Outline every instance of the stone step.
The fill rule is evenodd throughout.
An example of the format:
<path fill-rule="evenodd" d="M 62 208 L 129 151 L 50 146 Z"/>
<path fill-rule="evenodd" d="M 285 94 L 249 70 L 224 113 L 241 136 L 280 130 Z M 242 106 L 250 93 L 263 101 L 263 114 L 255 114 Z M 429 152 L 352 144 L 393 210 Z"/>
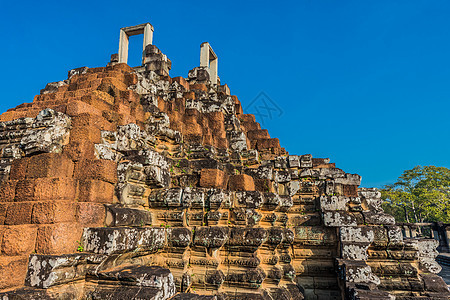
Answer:
<path fill-rule="evenodd" d="M 106 256 L 102 255 L 86 253 L 81 253 L 77 254 L 53 255 L 30 254 L 27 275 L 25 281 L 25 285 L 31 287 L 48 289 L 53 286 L 65 283 L 84 279 L 88 271 L 96 266 L 106 258 Z"/>
<path fill-rule="evenodd" d="M 85 297 L 87 299 L 148 299 L 161 300 L 168 299 L 177 293 L 173 277 L 169 269 L 157 266 L 125 266 L 97 273 L 89 278 L 86 286 Z"/>
<path fill-rule="evenodd" d="M 444 255 L 438 255 L 436 258 L 436 262 L 441 265 L 448 266 L 450 266 L 450 256 Z"/>
<path fill-rule="evenodd" d="M 150 212 L 146 210 L 123 207 L 115 205 L 107 205 L 106 208 L 106 217 L 105 222 L 108 227 L 130 226 L 132 227 L 137 226 L 152 225 L 152 216 Z"/>
<path fill-rule="evenodd" d="M 86 252 L 100 254 L 119 254 L 133 251 L 140 252 L 146 252 L 153 253 L 163 248 L 166 242 L 166 229 L 162 228 L 142 227 L 138 228 L 126 227 L 96 227 L 92 228 L 85 228 L 83 232 L 82 243 Z"/>

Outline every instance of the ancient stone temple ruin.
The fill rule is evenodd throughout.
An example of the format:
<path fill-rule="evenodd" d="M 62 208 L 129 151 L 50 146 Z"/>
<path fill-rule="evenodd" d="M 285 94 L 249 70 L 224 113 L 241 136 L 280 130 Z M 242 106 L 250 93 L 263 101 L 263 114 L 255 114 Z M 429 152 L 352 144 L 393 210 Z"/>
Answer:
<path fill-rule="evenodd" d="M 150 23 L 121 29 L 119 54 L 114 54 L 106 67 L 70 69 L 67 79 L 49 84 L 31 102 L 20 105 L 0 115 L 0 299 L 295 299 L 449 299 L 448 287 L 438 275 L 441 267 L 435 262 L 437 241 L 430 239 L 404 238 L 393 217 L 382 212 L 380 194 L 376 189 L 359 188 L 361 176 L 344 172 L 328 159 L 314 157 L 309 154 L 291 155 L 250 115 L 243 112 L 240 101 L 218 77 L 218 57 L 209 43 L 202 43 L 200 51 L 200 65 L 189 71 L 186 78 L 169 76 L 172 62 L 152 42 L 154 30 Z M 127 65 L 128 37 L 137 34 L 144 35 L 142 65 L 134 68 Z"/>

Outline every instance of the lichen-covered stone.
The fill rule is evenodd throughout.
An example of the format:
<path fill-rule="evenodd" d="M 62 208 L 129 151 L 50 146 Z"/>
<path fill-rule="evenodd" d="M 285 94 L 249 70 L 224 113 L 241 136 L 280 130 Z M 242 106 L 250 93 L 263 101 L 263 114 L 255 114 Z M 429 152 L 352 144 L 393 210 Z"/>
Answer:
<path fill-rule="evenodd" d="M 123 253 L 131 251 L 143 251 L 154 252 L 163 247 L 166 241 L 166 230 L 163 228 L 132 228 L 126 227 L 108 228 L 86 228 L 83 233 L 83 243 L 85 251 L 94 253 L 103 254 Z"/>
<path fill-rule="evenodd" d="M 49 255 L 38 255 L 34 254 L 30 256 L 25 284 L 32 287 L 45 288 L 45 289 L 55 285 L 66 283 L 84 278 L 89 269 L 93 268 L 107 258 L 103 255 L 84 253 L 79 254 L 72 254 L 55 256 Z"/>
<path fill-rule="evenodd" d="M 194 237 L 194 245 L 203 246 L 207 248 L 219 248 L 223 246 L 227 240 L 229 235 L 229 229 L 225 227 L 212 226 L 214 227 L 201 227 L 195 230 Z"/>

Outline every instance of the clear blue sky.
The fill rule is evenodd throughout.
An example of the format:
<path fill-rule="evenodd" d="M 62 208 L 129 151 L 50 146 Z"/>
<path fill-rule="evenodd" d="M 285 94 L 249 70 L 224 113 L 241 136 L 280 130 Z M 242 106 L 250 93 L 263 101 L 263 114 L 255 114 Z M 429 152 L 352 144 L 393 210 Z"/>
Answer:
<path fill-rule="evenodd" d="M 1 112 L 24 102 L 31 102 L 35 94 L 49 82 L 66 79 L 68 69 L 84 66 L 93 67 L 105 65 L 118 48 L 119 28 L 149 22 L 155 27 L 154 42 L 173 62 L 171 76 L 187 76 L 187 71 L 198 65 L 200 43 L 208 40 L 219 57 L 219 73 L 222 83 L 228 83 L 233 94 L 237 95 L 245 107 L 263 90 L 284 113 L 263 123 L 273 137 L 278 137 L 282 145 L 292 154 L 311 154 L 315 157 L 328 157 L 345 171 L 362 175 L 364 186 L 380 186 L 394 181 L 405 170 L 420 164 L 450 167 L 450 25 L 450 2 L 441 0 L 431 1 L 322 1 L 318 0 L 298 1 L 128 1 L 2 1 L 0 5 L 1 46 L 2 70 L 0 74 Z M 131 38 L 129 62 L 137 64 L 141 45 L 141 38 Z"/>

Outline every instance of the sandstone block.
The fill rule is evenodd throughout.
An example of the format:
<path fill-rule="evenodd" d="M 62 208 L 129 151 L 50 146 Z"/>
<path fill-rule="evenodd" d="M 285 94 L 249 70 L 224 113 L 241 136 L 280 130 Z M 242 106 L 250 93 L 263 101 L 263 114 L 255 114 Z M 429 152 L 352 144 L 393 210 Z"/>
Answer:
<path fill-rule="evenodd" d="M 349 282 L 370 284 L 372 283 L 376 285 L 380 284 L 380 280 L 377 276 L 372 273 L 372 268 L 363 261 L 342 260 L 338 260 L 339 265 L 341 270 L 345 272 L 342 276 L 345 276 L 345 280 Z"/>
<path fill-rule="evenodd" d="M 75 179 L 71 178 L 37 178 L 34 183 L 34 190 L 33 199 L 38 201 L 57 200 L 74 200 L 76 197 L 77 187 L 77 183 Z"/>
<path fill-rule="evenodd" d="M 357 225 L 356 220 L 356 218 L 351 214 L 347 212 L 343 211 L 327 211 L 323 213 L 323 218 L 325 226 L 335 227 L 350 226 L 355 226 Z"/>
<path fill-rule="evenodd" d="M 295 237 L 295 242 L 299 244 L 308 245 L 331 245 L 337 242 L 334 230 L 329 228 L 325 228 L 321 226 L 300 226 L 294 227 Z"/>
<path fill-rule="evenodd" d="M 129 266 L 125 267 L 120 267 L 115 269 L 98 273 L 99 279 L 112 281 L 116 281 L 118 280 L 126 282 L 131 286 L 150 287 L 158 289 L 162 295 L 161 299 L 166 299 L 175 293 L 175 285 L 173 281 L 173 277 L 169 269 L 166 269 L 159 266 Z"/>
<path fill-rule="evenodd" d="M 157 288 L 141 286 L 130 286 L 125 288 L 117 282 L 117 284 L 113 285 L 95 285 L 92 289 L 87 291 L 86 294 L 87 299 L 147 299 L 151 300 L 168 299 L 173 295 L 174 295 L 176 290 L 174 285 L 173 294 L 165 289 L 161 289 Z M 171 284 L 166 287 L 171 288 Z"/>
<path fill-rule="evenodd" d="M 340 234 L 340 238 L 342 242 L 346 242 L 367 243 L 372 243 L 374 239 L 374 232 L 372 228 L 371 227 L 363 226 L 365 227 L 359 226 L 361 227 L 343 227 L 339 229 Z"/>
<path fill-rule="evenodd" d="M 205 84 L 201 84 L 200 83 L 196 84 L 191 84 L 189 90 L 198 90 L 207 92 L 208 90 Z"/>
<path fill-rule="evenodd" d="M 210 208 L 213 209 L 217 209 L 221 207 L 225 208 L 229 208 L 233 205 L 232 204 L 231 192 L 218 189 L 212 189 L 211 191 L 210 189 L 209 200 Z"/>
<path fill-rule="evenodd" d="M 235 194 L 238 206 L 256 209 L 254 208 L 259 208 L 263 205 L 264 201 L 264 198 L 262 193 L 255 191 L 239 191 L 235 193 Z"/>
<path fill-rule="evenodd" d="M 30 201 L 34 199 L 35 183 L 36 179 L 26 179 L 18 181 L 15 187 L 15 192 L 14 201 L 17 202 L 26 201 Z"/>
<path fill-rule="evenodd" d="M 325 211 L 330 210 L 328 211 L 342 210 L 346 210 L 346 205 L 349 200 L 349 198 L 342 196 L 321 196 L 320 199 L 320 205 L 322 210 Z"/>
<path fill-rule="evenodd" d="M 72 101 L 67 104 L 66 114 L 70 116 L 75 116 L 86 113 L 101 116 L 102 112 L 93 106 L 81 101 Z"/>
<path fill-rule="evenodd" d="M 105 222 L 105 206 L 99 203 L 83 202 L 77 202 L 77 222 L 83 227 L 102 227 Z"/>
<path fill-rule="evenodd" d="M 24 157 L 22 158 L 13 160 L 11 167 L 10 175 L 10 179 L 13 180 L 18 180 L 23 179 L 26 177 L 27 173 L 27 169 L 30 158 L 28 157 Z"/>
<path fill-rule="evenodd" d="M 99 180 L 92 179 L 90 180 L 83 180 L 79 181 L 78 186 L 79 191 L 78 192 L 78 197 L 79 201 L 84 202 L 110 203 L 114 202 L 114 185 L 108 182 L 103 181 Z"/>
<path fill-rule="evenodd" d="M 288 158 L 288 163 L 290 168 L 298 168 L 300 167 L 300 163 L 299 156 L 295 155 L 289 155 Z"/>
<path fill-rule="evenodd" d="M 141 209 L 136 209 L 117 206 L 108 205 L 106 208 L 106 225 L 110 227 L 127 226 L 137 226 L 152 225 L 152 220 L 151 214 L 149 211 Z"/>
<path fill-rule="evenodd" d="M 225 188 L 226 182 L 226 174 L 222 171 L 218 169 L 203 169 L 201 170 L 200 181 L 200 185 L 201 187 L 210 188 Z"/>
<path fill-rule="evenodd" d="M 225 276 L 221 270 L 207 270 L 205 276 L 205 282 L 209 285 L 211 285 L 217 288 L 221 286 L 225 279 Z"/>
<path fill-rule="evenodd" d="M 59 177 L 72 177 L 73 173 L 74 167 L 73 161 L 66 156 L 62 154 L 58 153 L 44 153 L 38 155 L 32 156 L 29 161 L 27 169 L 27 178 Z"/>
<path fill-rule="evenodd" d="M 115 228 L 103 227 L 98 228 L 85 228 L 83 232 L 83 242 L 85 251 L 100 254 L 104 254 L 123 253 L 133 251 L 148 251 L 155 252 L 163 247 L 166 241 L 166 229 L 162 228 L 139 228 L 119 227 Z"/>
<path fill-rule="evenodd" d="M 10 256 L 27 255 L 33 252 L 35 248 L 37 230 L 36 226 L 32 225 L 17 225 L 13 226 L 5 226 L 3 234 L 3 242 L 1 245 L 1 250 L 2 254 Z"/>
<path fill-rule="evenodd" d="M 230 229 L 229 236 L 227 242 L 227 246 L 233 247 L 237 247 L 241 250 L 253 252 L 257 249 L 267 240 L 268 236 L 268 232 L 263 228 L 243 228 L 235 227 Z"/>
<path fill-rule="evenodd" d="M 370 244 L 371 243 L 364 243 L 346 242 L 342 242 L 341 245 L 341 257 L 344 259 L 354 260 L 359 261 L 363 261 L 368 259 L 367 250 Z"/>
<path fill-rule="evenodd" d="M 8 207 L 10 203 L 6 202 L 0 202 L 0 225 L 3 225 L 5 221 Z M 1 244 L 1 240 L 0 242 Z"/>
<path fill-rule="evenodd" d="M 76 202 L 64 201 L 44 201 L 46 202 L 39 201 L 34 204 L 32 216 L 32 223 L 39 224 L 50 224 L 62 222 L 76 222 Z"/>
<path fill-rule="evenodd" d="M 70 143 L 64 147 L 64 151 L 63 153 L 68 156 L 71 160 L 76 161 L 82 160 L 83 159 L 87 159 L 91 160 L 96 158 L 95 155 L 95 147 L 93 142 L 87 141 L 76 141 Z"/>
<path fill-rule="evenodd" d="M 207 192 L 203 189 L 193 188 L 188 187 L 184 189 L 182 196 L 182 202 L 185 207 L 189 206 L 193 208 L 201 208 L 205 207 L 206 193 Z"/>
<path fill-rule="evenodd" d="M 117 163 L 113 161 L 109 160 L 99 159 L 93 160 L 89 160 L 85 159 L 77 162 L 74 174 L 76 178 L 83 180 L 90 179 L 94 179 L 103 181 L 108 182 L 114 184 L 117 182 Z"/>
<path fill-rule="evenodd" d="M 15 193 L 15 189 L 17 182 L 16 180 L 10 180 L 2 183 L 0 187 L 0 202 L 10 202 L 14 201 Z"/>
<path fill-rule="evenodd" d="M 255 185 L 252 177 L 248 175 L 244 174 L 239 174 L 241 175 L 231 175 L 229 178 L 228 184 L 228 188 L 233 191 L 255 191 Z"/>
<path fill-rule="evenodd" d="M 11 203 L 8 207 L 5 221 L 5 225 L 12 225 L 31 224 L 31 219 L 34 202 L 13 202 L 15 203 Z"/>
<path fill-rule="evenodd" d="M 260 287 L 260 286 L 267 275 L 260 267 L 254 269 L 250 269 L 246 271 L 231 272 L 226 275 L 225 279 L 229 284 L 246 288 L 254 289 Z M 245 296 L 240 299 L 249 299 L 248 296 Z"/>
<path fill-rule="evenodd" d="M 448 287 L 447 285 L 442 278 L 436 275 L 432 274 L 421 274 L 420 278 L 421 277 L 425 285 L 425 288 L 429 291 L 439 293 L 446 295 L 448 294 Z"/>
<path fill-rule="evenodd" d="M 98 128 L 90 126 L 86 126 L 84 127 L 73 127 L 70 132 L 70 143 L 76 142 L 89 141 L 93 143 L 101 143 L 101 130 Z"/>
<path fill-rule="evenodd" d="M 290 171 L 286 171 L 282 170 L 280 171 L 276 171 L 274 175 L 274 178 L 276 182 L 281 183 L 286 183 L 290 181 L 291 181 L 291 176 L 289 172 Z"/>
<path fill-rule="evenodd" d="M 168 229 L 168 244 L 173 247 L 182 247 L 184 248 L 189 246 L 191 242 L 192 238 L 192 233 L 190 229 L 189 228 L 181 227 L 177 227 L 173 228 Z"/>
<path fill-rule="evenodd" d="M 381 225 L 393 225 L 395 224 L 395 220 L 393 216 L 386 214 L 384 212 L 366 211 L 365 211 L 361 213 L 363 213 L 365 220 L 368 224 Z"/>
<path fill-rule="evenodd" d="M 55 254 L 72 253 L 77 250 L 78 245 L 77 241 L 80 241 L 82 231 L 78 224 L 74 223 L 58 223 L 56 224 L 47 224 L 38 226 L 36 242 L 36 252 L 40 254 Z"/>
<path fill-rule="evenodd" d="M 21 286 L 23 286 L 26 275 L 27 270 L 28 256 L 24 255 L 25 256 L 0 256 L 0 290 L 10 288 Z"/>
<path fill-rule="evenodd" d="M 262 208 L 264 210 L 274 210 L 280 205 L 281 201 L 281 200 L 280 196 L 276 193 L 269 192 L 265 192 L 264 195 L 264 200 Z"/>
<path fill-rule="evenodd" d="M 89 268 L 95 266 L 105 258 L 103 255 L 90 254 L 86 253 L 80 253 L 78 254 L 48 255 L 34 254 L 31 255 L 29 260 L 27 276 L 26 275 L 25 285 L 40 288 L 47 289 L 53 286 L 73 281 L 84 278 Z"/>
<path fill-rule="evenodd" d="M 150 207 L 177 207 L 182 206 L 182 192 L 183 192 L 182 188 L 169 188 L 171 189 L 161 190 L 155 190 L 151 192 L 148 198 L 148 202 Z"/>
<path fill-rule="evenodd" d="M 229 228 L 223 227 L 213 226 L 215 227 L 201 227 L 196 230 L 194 236 L 194 245 L 201 246 L 208 248 L 219 248 L 224 245 L 228 238 L 228 234 Z"/>

